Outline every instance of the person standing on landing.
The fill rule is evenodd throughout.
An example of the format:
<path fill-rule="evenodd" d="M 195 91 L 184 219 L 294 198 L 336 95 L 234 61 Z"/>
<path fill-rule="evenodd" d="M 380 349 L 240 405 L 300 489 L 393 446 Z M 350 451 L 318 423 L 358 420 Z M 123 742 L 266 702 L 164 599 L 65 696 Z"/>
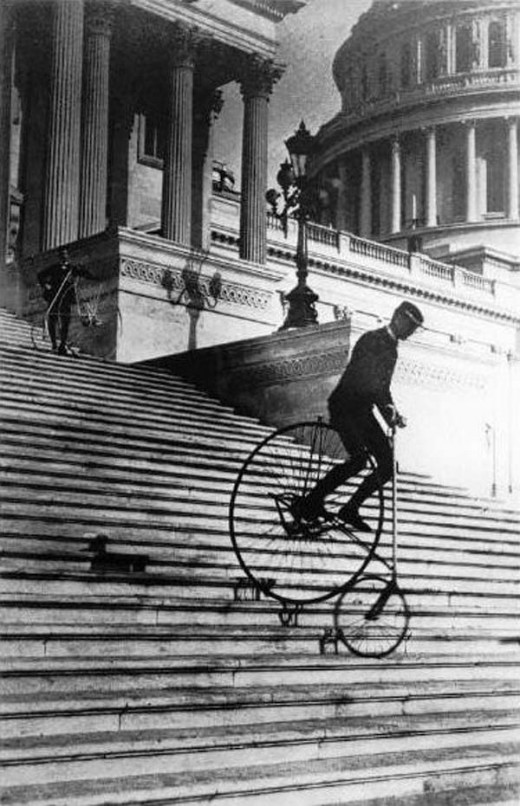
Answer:
<path fill-rule="evenodd" d="M 324 507 L 324 499 L 348 479 L 358 473 L 366 466 L 368 452 L 375 458 L 377 470 L 366 477 L 348 502 L 337 512 L 337 517 L 357 530 L 367 532 L 372 530 L 359 514 L 359 508 L 380 484 L 384 485 L 392 477 L 393 461 L 390 443 L 373 411 L 375 405 L 389 426 L 405 427 L 406 421 L 396 410 L 390 390 L 391 382 L 398 355 L 398 341 L 408 339 L 424 322 L 422 312 L 412 303 L 405 301 L 396 308 L 389 325 L 363 334 L 355 345 L 349 362 L 338 384 L 329 397 L 328 404 L 331 425 L 338 433 L 350 457 L 344 463 L 333 468 L 300 503 L 299 515 L 307 520 L 321 515 L 327 517 Z"/>

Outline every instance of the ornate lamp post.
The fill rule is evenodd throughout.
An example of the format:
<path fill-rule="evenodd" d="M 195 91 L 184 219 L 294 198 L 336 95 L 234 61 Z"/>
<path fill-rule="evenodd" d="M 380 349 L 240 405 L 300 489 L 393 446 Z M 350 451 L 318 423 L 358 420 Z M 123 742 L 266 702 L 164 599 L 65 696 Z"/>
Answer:
<path fill-rule="evenodd" d="M 267 191 L 266 198 L 275 216 L 282 221 L 284 232 L 286 236 L 288 217 L 295 217 L 298 223 L 298 231 L 296 257 L 297 275 L 297 286 L 285 297 L 289 304 L 287 315 L 283 325 L 280 329 L 284 329 L 316 325 L 318 316 L 315 307 L 318 297 L 307 285 L 308 270 L 307 223 L 312 214 L 313 199 L 306 172 L 308 158 L 312 150 L 314 139 L 302 121 L 296 133 L 285 142 L 288 150 L 291 162 L 286 161 L 282 163 L 276 179 L 282 190 L 281 195 L 275 188 Z M 280 197 L 283 201 L 283 208 L 279 209 Z"/>

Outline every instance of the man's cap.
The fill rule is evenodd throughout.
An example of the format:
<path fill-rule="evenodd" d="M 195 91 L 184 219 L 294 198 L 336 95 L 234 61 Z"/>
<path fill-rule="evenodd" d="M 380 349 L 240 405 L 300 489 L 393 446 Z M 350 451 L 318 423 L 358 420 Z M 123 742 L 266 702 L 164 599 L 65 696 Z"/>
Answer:
<path fill-rule="evenodd" d="M 396 308 L 395 313 L 397 314 L 401 314 L 405 316 L 410 319 L 418 326 L 422 325 L 424 321 L 424 317 L 422 313 L 418 307 L 412 303 L 404 301 Z"/>

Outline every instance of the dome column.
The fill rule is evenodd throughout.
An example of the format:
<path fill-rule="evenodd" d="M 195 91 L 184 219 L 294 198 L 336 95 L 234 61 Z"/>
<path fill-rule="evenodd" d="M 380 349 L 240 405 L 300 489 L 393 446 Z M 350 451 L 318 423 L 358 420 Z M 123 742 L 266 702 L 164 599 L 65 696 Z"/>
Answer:
<path fill-rule="evenodd" d="M 507 208 L 507 218 L 515 220 L 519 218 L 519 179 L 518 156 L 518 118 L 509 118 L 507 122 L 508 128 L 508 185 Z"/>
<path fill-rule="evenodd" d="M 360 235 L 364 238 L 370 238 L 372 227 L 372 220 L 371 209 L 372 205 L 371 192 L 371 156 L 368 147 L 363 147 L 361 154 L 361 180 L 360 203 Z"/>
<path fill-rule="evenodd" d="M 50 89 L 49 124 L 47 146 L 47 165 L 43 209 L 43 249 L 46 250 L 77 239 L 79 215 L 80 143 L 82 76 L 83 56 L 83 1 L 55 0 L 53 6 L 52 47 Z"/>
<path fill-rule="evenodd" d="M 466 221 L 469 223 L 477 220 L 477 199 L 476 176 L 476 125 L 475 121 L 468 121 L 466 124 Z"/>
<path fill-rule="evenodd" d="M 396 135 L 391 142 L 391 233 L 398 233 L 401 229 L 401 209 L 402 201 L 401 178 L 401 147 L 399 139 Z"/>
<path fill-rule="evenodd" d="M 436 155 L 437 148 L 436 139 L 436 130 L 434 126 L 426 130 L 426 227 L 435 227 L 437 224 L 437 178 Z"/>
<path fill-rule="evenodd" d="M 271 61 L 254 57 L 247 60 L 241 84 L 241 90 L 244 101 L 244 113 L 242 151 L 241 204 L 240 215 L 240 257 L 245 260 L 263 264 L 266 260 L 266 210 L 265 195 L 267 187 L 268 139 L 268 103 L 274 84 L 282 74 L 282 70 Z"/>

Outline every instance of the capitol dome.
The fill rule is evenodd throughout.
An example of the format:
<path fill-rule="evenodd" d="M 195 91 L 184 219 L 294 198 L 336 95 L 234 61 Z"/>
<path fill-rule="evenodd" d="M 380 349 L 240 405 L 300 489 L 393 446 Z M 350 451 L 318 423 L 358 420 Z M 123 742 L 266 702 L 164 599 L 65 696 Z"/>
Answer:
<path fill-rule="evenodd" d="M 517 0 L 374 0 L 369 10 L 362 15 L 334 57 L 333 76 L 341 96 L 341 112 L 319 131 L 313 172 L 329 193 L 328 222 L 365 237 L 407 246 L 412 238 L 426 251 L 441 257 L 481 245 L 518 254 L 520 250 L 518 121 L 520 117 L 520 6 Z"/>

